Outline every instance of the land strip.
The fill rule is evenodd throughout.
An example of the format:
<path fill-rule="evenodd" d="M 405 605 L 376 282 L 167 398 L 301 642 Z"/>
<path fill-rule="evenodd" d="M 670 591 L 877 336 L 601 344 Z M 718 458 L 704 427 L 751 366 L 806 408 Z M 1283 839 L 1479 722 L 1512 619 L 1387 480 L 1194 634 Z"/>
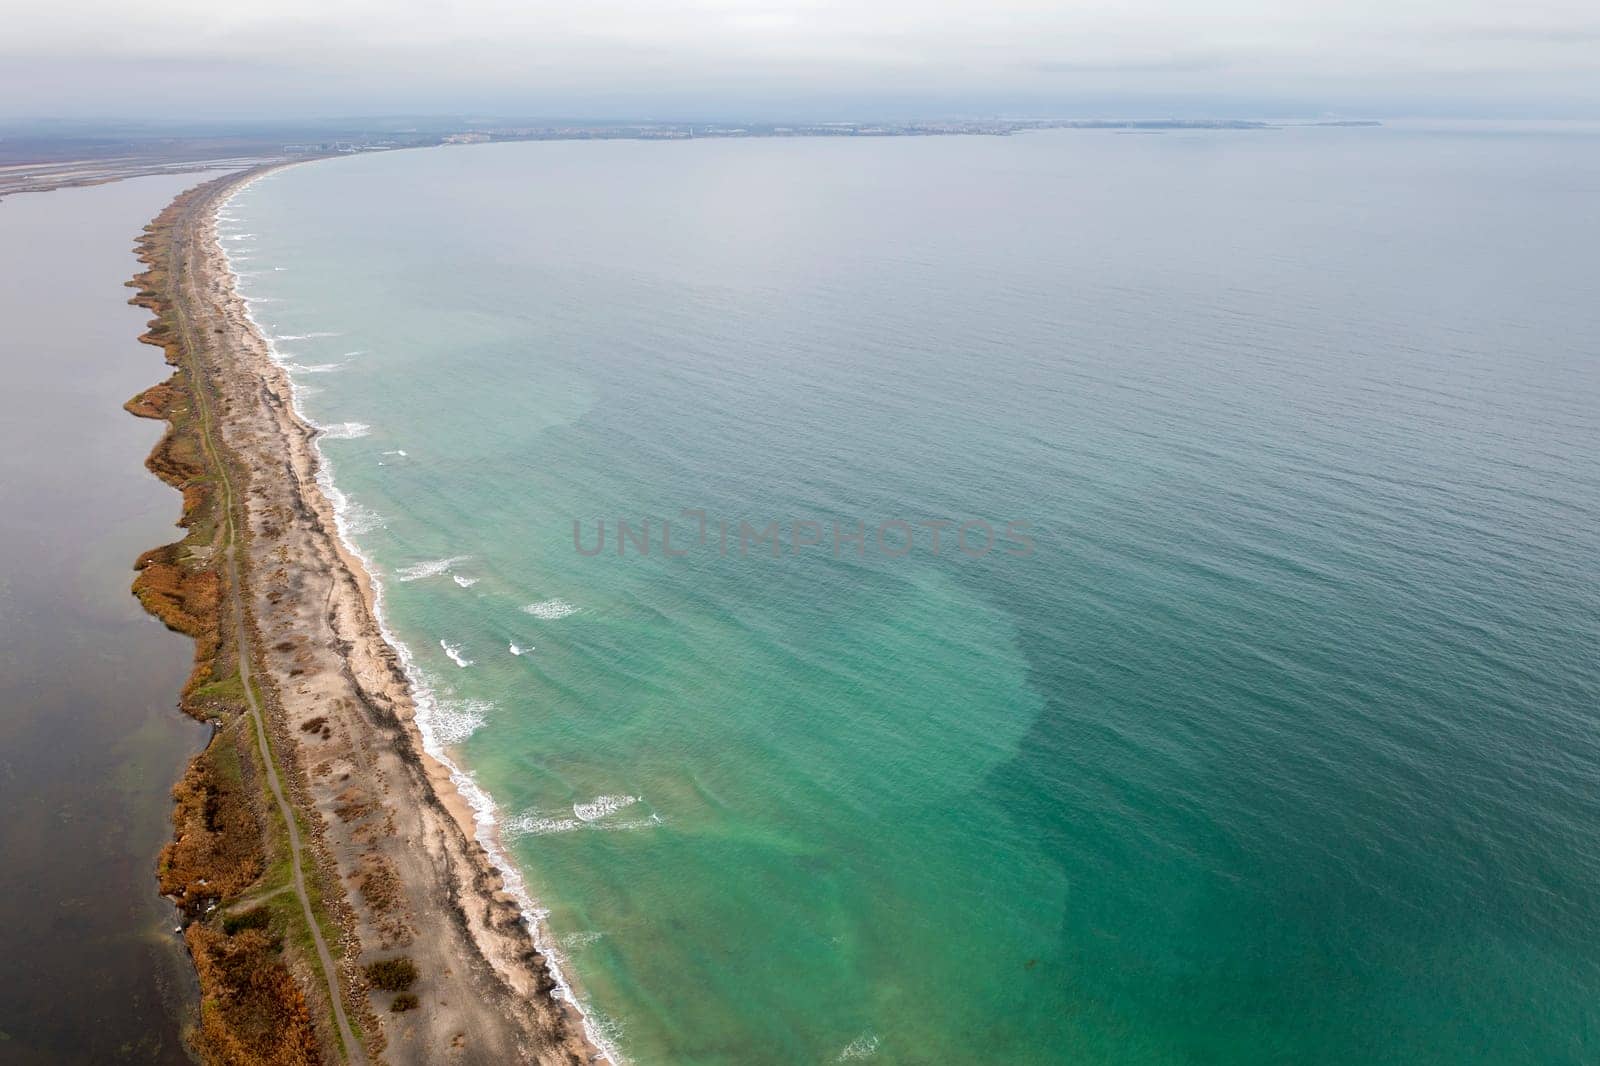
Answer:
<path fill-rule="evenodd" d="M 196 637 L 196 666 L 184 693 L 184 709 L 215 724 L 217 733 L 176 790 L 175 839 L 162 858 L 162 885 L 185 915 L 185 934 L 202 982 L 203 1006 L 192 1042 L 208 1062 L 583 1063 L 599 1055 L 584 1039 L 581 1016 L 563 1000 L 515 902 L 474 837 L 472 818 L 444 770 L 423 753 L 413 723 L 416 707 L 401 665 L 378 627 L 366 574 L 338 538 L 333 513 L 318 487 L 315 431 L 295 415 L 289 383 L 250 321 L 215 240 L 213 212 L 252 171 L 207 182 L 181 197 L 148 229 L 140 250 L 147 267 L 134 300 L 158 313 L 146 340 L 162 346 L 177 372 L 128 404 L 136 414 L 168 419 L 172 427 L 150 456 L 150 468 L 183 490 L 185 539 L 143 556 L 134 591 L 164 622 Z"/>

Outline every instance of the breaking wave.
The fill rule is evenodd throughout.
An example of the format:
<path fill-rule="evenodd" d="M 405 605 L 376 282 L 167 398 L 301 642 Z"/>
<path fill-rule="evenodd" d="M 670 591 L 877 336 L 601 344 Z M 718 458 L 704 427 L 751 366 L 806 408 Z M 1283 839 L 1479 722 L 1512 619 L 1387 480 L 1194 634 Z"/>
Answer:
<path fill-rule="evenodd" d="M 372 509 L 345 498 L 342 503 L 335 501 L 337 521 L 342 522 L 346 535 L 361 535 L 386 527 L 387 520 L 380 514 Z"/>
<path fill-rule="evenodd" d="M 574 804 L 572 809 L 575 817 L 585 822 L 592 822 L 639 802 L 639 797 L 622 795 L 602 795 L 596 797 L 588 803 Z"/>
<path fill-rule="evenodd" d="M 866 1059 L 875 1055 L 879 1046 L 879 1039 L 876 1035 L 869 1032 L 863 1034 L 855 1039 L 841 1051 L 836 1060 L 841 1062 Z"/>
<path fill-rule="evenodd" d="M 439 741 L 451 745 L 457 745 L 464 742 L 486 723 L 489 713 L 496 708 L 493 703 L 483 700 L 440 699 L 435 701 L 429 726 Z"/>
<path fill-rule="evenodd" d="M 543 620 L 553 620 L 565 617 L 577 612 L 577 607 L 561 599 L 551 599 L 526 606 L 521 610 L 530 615 Z"/>
<path fill-rule="evenodd" d="M 409 582 L 450 572 L 451 568 L 471 557 L 463 555 L 421 562 L 395 571 L 395 577 L 402 582 Z"/>
<path fill-rule="evenodd" d="M 528 811 L 507 820 L 503 825 L 503 832 L 509 836 L 536 836 L 566 833 L 580 830 L 603 831 L 616 831 L 648 828 L 661 824 L 662 820 L 658 814 L 652 813 L 646 818 L 627 820 L 611 819 L 612 815 L 642 801 L 639 796 L 601 795 L 587 802 L 574 803 L 569 811 Z"/>
<path fill-rule="evenodd" d="M 326 425 L 317 427 L 319 434 L 327 439 L 349 440 L 368 436 L 371 431 L 371 425 L 359 422 L 351 421 Z"/>

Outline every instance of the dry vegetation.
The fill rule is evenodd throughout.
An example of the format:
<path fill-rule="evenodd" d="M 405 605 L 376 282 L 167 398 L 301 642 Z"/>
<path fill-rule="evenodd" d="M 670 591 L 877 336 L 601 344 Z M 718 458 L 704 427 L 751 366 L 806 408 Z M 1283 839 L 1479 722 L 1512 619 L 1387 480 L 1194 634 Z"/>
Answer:
<path fill-rule="evenodd" d="M 200 1023 L 190 1039 L 205 1062 L 233 1066 L 311 1066 L 322 1061 L 305 1000 L 282 958 L 282 941 L 266 930 L 246 928 L 230 935 L 208 924 L 193 923 L 185 934 L 205 994 Z"/>
<path fill-rule="evenodd" d="M 210 190 L 203 186 L 175 200 L 146 230 L 137 250 L 147 270 L 128 283 L 139 290 L 130 302 L 150 309 L 156 316 L 141 340 L 162 348 L 175 373 L 128 402 L 127 409 L 137 416 L 167 420 L 168 430 L 146 460 L 150 470 L 183 493 L 182 539 L 141 555 L 132 589 L 143 605 L 169 627 L 195 638 L 195 663 L 180 700 L 186 713 L 217 726 L 210 745 L 193 761 L 174 790 L 174 838 L 162 852 L 158 871 L 161 889 L 179 906 L 202 993 L 199 1021 L 188 1036 L 204 1063 L 231 1066 L 307 1066 L 325 1061 L 305 991 L 303 953 L 296 947 L 304 922 L 286 891 L 283 864 L 273 859 L 280 846 L 264 795 L 252 721 L 247 716 L 227 607 L 226 573 L 218 564 L 224 525 L 194 389 L 207 387 L 191 378 L 173 308 L 175 287 L 168 273 L 175 229 L 187 209 Z M 247 897 L 270 899 L 265 905 L 234 906 Z"/>
<path fill-rule="evenodd" d="M 174 838 L 163 850 L 157 871 L 162 892 L 175 900 L 188 919 L 203 917 L 213 903 L 242 895 L 259 879 L 265 867 L 261 825 L 251 797 L 256 793 L 253 764 L 240 757 L 239 745 L 233 737 L 213 743 L 192 761 L 184 777 L 175 788 Z M 245 723 L 238 718 L 227 730 L 236 734 Z"/>
<path fill-rule="evenodd" d="M 145 552 L 137 562 L 133 591 L 145 608 L 171 628 L 195 638 L 195 667 L 184 690 L 184 710 L 198 718 L 210 717 L 208 701 L 191 699 L 197 690 L 234 672 L 222 653 L 222 578 L 215 564 L 218 510 L 196 423 L 194 385 L 183 365 L 181 342 L 167 298 L 171 283 L 168 273 L 172 233 L 188 192 L 148 225 L 138 247 L 139 258 L 149 268 L 128 283 L 139 291 L 129 301 L 156 314 L 140 341 L 162 348 L 168 363 L 178 369 L 165 381 L 144 391 L 124 405 L 136 416 L 167 420 L 169 428 L 145 460 L 150 471 L 183 493 L 183 509 L 178 525 L 187 531 L 183 540 Z"/>
<path fill-rule="evenodd" d="M 409 957 L 401 956 L 395 958 L 380 960 L 368 964 L 363 971 L 370 985 L 383 991 L 402 992 L 409 990 L 418 978 L 419 974 L 414 962 Z"/>
<path fill-rule="evenodd" d="M 166 625 L 195 637 L 197 656 L 181 702 L 188 713 L 213 724 L 213 739 L 175 790 L 174 839 L 161 858 L 161 884 L 179 906 L 201 986 L 201 1009 L 191 1044 L 205 1063 L 297 1063 L 378 1057 L 406 1063 L 533 1061 L 571 1066 L 594 1059 L 575 1009 L 554 997 L 555 979 L 452 792 L 442 799 L 403 716 L 412 706 L 400 665 L 374 623 L 359 579 L 330 533 L 334 521 L 316 487 L 311 430 L 293 418 L 291 396 L 228 284 L 204 218 L 231 178 L 181 197 L 146 230 L 135 301 L 156 314 L 145 340 L 162 348 L 175 373 L 128 403 L 130 412 L 169 423 L 148 466 L 183 493 L 183 537 L 142 557 L 134 592 Z M 357 963 L 404 951 L 412 977 L 377 972 L 387 990 L 376 990 Z M 411 989 L 417 963 L 426 974 L 426 988 Z"/>

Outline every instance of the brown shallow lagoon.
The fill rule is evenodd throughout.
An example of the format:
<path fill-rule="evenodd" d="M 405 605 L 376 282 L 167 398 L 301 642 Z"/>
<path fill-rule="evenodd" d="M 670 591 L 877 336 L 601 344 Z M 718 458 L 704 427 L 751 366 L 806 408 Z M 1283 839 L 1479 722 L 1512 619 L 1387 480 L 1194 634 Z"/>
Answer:
<path fill-rule="evenodd" d="M 155 857 L 170 834 L 171 788 L 186 761 L 204 745 L 208 729 L 180 715 L 175 700 L 191 665 L 192 643 L 145 614 L 128 590 L 139 553 L 172 538 L 181 500 L 142 466 L 163 425 L 129 416 L 120 405 L 167 374 L 159 350 L 137 343 L 148 313 L 128 305 L 124 283 L 138 268 L 131 247 L 142 226 L 196 176 L 174 175 L 8 198 L 0 204 L 0 369 L 9 390 L 0 424 L 0 830 L 0 1063 L 186 1062 L 179 1028 L 194 1001 L 193 977 L 173 929 L 173 908 L 156 893 Z"/>

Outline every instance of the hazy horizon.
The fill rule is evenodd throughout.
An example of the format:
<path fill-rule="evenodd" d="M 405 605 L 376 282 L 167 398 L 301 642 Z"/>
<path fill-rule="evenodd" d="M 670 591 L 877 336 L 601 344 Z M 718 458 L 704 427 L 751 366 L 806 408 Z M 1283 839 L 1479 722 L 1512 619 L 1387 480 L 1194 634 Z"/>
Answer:
<path fill-rule="evenodd" d="M 593 121 L 904 119 L 947 117 L 1600 117 L 1600 10 L 1568 0 L 1506 8 L 1481 2 L 1357 6 L 1305 0 L 1288 9 L 1258 0 L 1229 0 L 1198 10 L 1166 0 L 1137 0 L 1132 5 L 942 2 L 914 6 L 896 0 L 855 7 L 830 0 L 713 0 L 659 4 L 614 0 L 578 9 L 555 3 L 470 0 L 441 21 L 436 10 L 352 0 L 204 7 L 191 0 L 165 0 L 136 8 L 92 0 L 72 6 L 36 6 L 11 13 L 0 49 L 0 120 L 148 115 L 179 121 L 290 118 L 305 121 L 360 115 L 546 115 Z"/>

